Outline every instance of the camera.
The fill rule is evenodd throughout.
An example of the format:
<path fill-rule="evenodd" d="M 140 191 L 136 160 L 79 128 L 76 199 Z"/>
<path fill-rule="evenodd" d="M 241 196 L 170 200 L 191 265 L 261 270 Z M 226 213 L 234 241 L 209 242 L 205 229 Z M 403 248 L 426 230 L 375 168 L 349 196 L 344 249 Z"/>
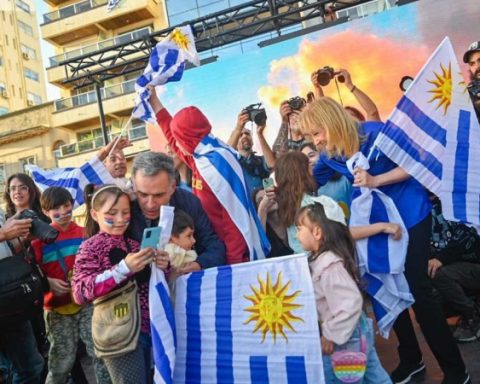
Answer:
<path fill-rule="evenodd" d="M 47 243 L 51 243 L 55 241 L 59 234 L 59 231 L 52 227 L 48 224 L 40 219 L 35 211 L 28 209 L 26 209 L 19 214 L 17 218 L 20 219 L 32 219 L 31 228 L 30 233 L 37 238 Z"/>
<path fill-rule="evenodd" d="M 468 86 L 468 91 L 470 94 L 473 100 L 476 101 L 480 100 L 480 80 L 473 80 Z"/>
<path fill-rule="evenodd" d="M 328 66 L 326 66 L 317 71 L 317 79 L 318 81 L 321 86 L 325 86 L 329 84 L 330 80 L 331 80 L 336 76 L 340 73 L 339 72 L 335 72 L 333 68 Z M 343 83 L 345 80 L 344 76 L 341 75 L 337 77 L 339 82 Z"/>
<path fill-rule="evenodd" d="M 306 100 L 303 98 L 298 96 L 290 98 L 287 102 L 288 104 L 292 110 L 300 111 L 306 104 Z"/>
<path fill-rule="evenodd" d="M 267 117 L 266 112 L 264 108 L 261 108 L 261 103 L 256 103 L 258 104 L 252 104 L 244 108 L 244 111 L 248 112 L 249 120 L 250 121 L 252 121 L 257 125 L 261 126 L 266 124 Z"/>

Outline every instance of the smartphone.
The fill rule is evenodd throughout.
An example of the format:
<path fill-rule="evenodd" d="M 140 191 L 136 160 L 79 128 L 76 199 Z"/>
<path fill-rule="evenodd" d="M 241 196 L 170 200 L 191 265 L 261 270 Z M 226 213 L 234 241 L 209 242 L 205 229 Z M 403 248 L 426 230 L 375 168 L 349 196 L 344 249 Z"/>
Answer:
<path fill-rule="evenodd" d="M 271 178 L 264 178 L 266 179 L 262 179 L 263 189 L 265 190 L 269 189 L 274 186 L 274 180 Z"/>
<path fill-rule="evenodd" d="M 161 231 L 161 227 L 152 227 L 150 228 L 145 228 L 144 230 L 140 248 L 143 249 L 150 247 L 151 248 L 156 249 L 159 242 Z"/>

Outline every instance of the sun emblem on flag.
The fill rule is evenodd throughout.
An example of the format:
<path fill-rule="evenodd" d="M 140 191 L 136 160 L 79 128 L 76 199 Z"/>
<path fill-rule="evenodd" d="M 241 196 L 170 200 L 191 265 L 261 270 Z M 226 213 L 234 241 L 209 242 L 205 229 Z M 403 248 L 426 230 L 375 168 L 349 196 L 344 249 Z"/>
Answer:
<path fill-rule="evenodd" d="M 428 91 L 428 92 L 433 94 L 432 98 L 429 103 L 436 101 L 438 104 L 436 110 L 443 106 L 444 110 L 444 114 L 445 116 L 452 101 L 452 77 L 451 64 L 449 64 L 447 69 L 440 63 L 441 70 L 441 74 L 434 72 L 436 79 L 427 81 L 432 84 L 436 87 Z"/>
<path fill-rule="evenodd" d="M 268 332 L 272 333 L 273 341 L 276 342 L 277 335 L 282 335 L 288 342 L 288 338 L 285 332 L 286 329 L 296 332 L 291 323 L 303 321 L 303 319 L 294 315 L 292 311 L 303 306 L 294 302 L 301 292 L 300 289 L 290 294 L 289 292 L 291 281 L 288 281 L 284 286 L 282 280 L 282 272 L 278 273 L 276 282 L 273 284 L 269 273 L 267 273 L 267 277 L 265 281 L 259 276 L 257 276 L 259 287 L 250 286 L 253 294 L 249 296 L 244 295 L 245 299 L 251 301 L 252 305 L 244 310 L 251 313 L 250 317 L 243 323 L 257 322 L 253 330 L 253 334 L 259 330 L 262 334 L 262 343 L 264 342 Z"/>
<path fill-rule="evenodd" d="M 188 50 L 188 47 L 190 43 L 190 41 L 187 35 L 183 33 L 180 29 L 176 28 L 172 33 L 171 36 L 171 40 L 182 49 L 184 50 Z"/>

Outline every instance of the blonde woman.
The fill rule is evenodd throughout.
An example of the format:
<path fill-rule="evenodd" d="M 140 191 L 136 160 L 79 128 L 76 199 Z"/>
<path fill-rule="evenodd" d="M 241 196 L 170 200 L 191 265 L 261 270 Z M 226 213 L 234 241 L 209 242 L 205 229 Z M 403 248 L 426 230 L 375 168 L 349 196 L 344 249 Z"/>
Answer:
<path fill-rule="evenodd" d="M 352 181 L 354 187 L 378 188 L 393 199 L 408 231 L 409 243 L 405 265 L 405 275 L 415 300 L 413 307 L 418 322 L 430 347 L 445 375 L 443 383 L 469 383 L 470 380 L 457 346 L 450 332 L 439 303 L 433 297 L 431 284 L 428 277 L 429 239 L 431 231 L 431 206 L 425 189 L 415 180 L 377 149 L 372 146 L 383 124 L 375 122 L 361 123 L 355 122 L 336 101 L 330 98 L 322 97 L 308 105 L 300 116 L 300 125 L 304 134 L 310 134 L 317 148 L 324 150 L 314 169 L 314 176 L 320 186 L 325 184 L 334 172 L 340 172 Z M 408 383 L 414 375 L 425 370 L 421 352 L 413 328 L 409 314 L 406 309 L 398 318 L 394 326 L 399 342 L 400 365 L 392 372 L 393 383 Z M 359 151 L 370 159 L 370 168 L 368 172 L 357 168 L 352 177 L 345 164 L 346 160 Z M 359 188 L 353 188 L 352 199 L 359 195 Z M 364 237 L 371 234 L 363 233 Z"/>

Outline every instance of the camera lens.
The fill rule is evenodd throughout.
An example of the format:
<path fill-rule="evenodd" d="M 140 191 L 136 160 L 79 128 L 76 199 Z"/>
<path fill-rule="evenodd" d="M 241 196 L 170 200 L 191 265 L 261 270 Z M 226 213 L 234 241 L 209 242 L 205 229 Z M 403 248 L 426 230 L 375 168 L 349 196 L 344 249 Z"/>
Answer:
<path fill-rule="evenodd" d="M 331 79 L 331 75 L 328 71 L 324 70 L 319 70 L 317 73 L 317 78 L 318 82 L 321 86 L 325 86 L 328 85 Z"/>

